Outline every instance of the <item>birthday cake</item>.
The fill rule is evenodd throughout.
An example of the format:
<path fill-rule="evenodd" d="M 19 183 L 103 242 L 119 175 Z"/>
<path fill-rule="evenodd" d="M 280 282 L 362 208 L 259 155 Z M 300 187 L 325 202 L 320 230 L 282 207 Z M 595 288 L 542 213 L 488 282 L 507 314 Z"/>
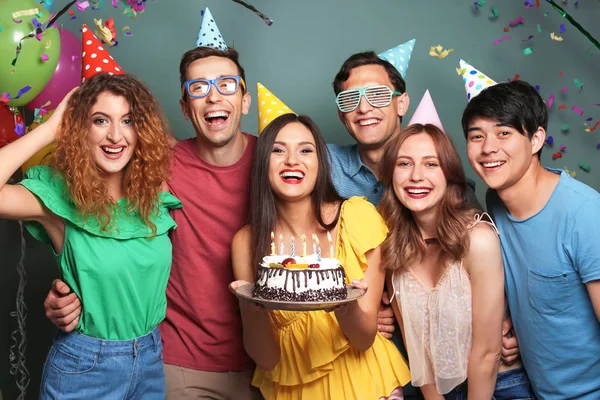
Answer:
<path fill-rule="evenodd" d="M 292 257 L 288 255 L 272 255 L 264 257 L 262 263 L 259 267 L 253 293 L 254 297 L 269 300 L 303 302 L 323 302 L 347 299 L 346 278 L 345 271 L 336 258 L 319 258 L 316 254 L 303 257 Z"/>

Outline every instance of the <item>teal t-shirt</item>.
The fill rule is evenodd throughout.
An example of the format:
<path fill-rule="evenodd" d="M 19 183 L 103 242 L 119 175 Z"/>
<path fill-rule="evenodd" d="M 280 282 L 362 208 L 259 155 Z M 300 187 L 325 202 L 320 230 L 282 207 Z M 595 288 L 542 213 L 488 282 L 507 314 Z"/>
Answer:
<path fill-rule="evenodd" d="M 21 184 L 39 198 L 46 207 L 65 221 L 65 239 L 62 251 L 55 255 L 62 279 L 80 298 L 83 306 L 76 332 L 97 338 L 112 340 L 129 340 L 149 333 L 164 319 L 166 310 L 166 288 L 171 268 L 172 248 L 167 232 L 177 226 L 169 214 L 170 208 L 181 208 L 181 202 L 169 193 L 160 193 L 159 214 L 150 217 L 157 227 L 156 237 L 150 238 L 151 231 L 137 214 L 133 215 L 127 213 L 127 200 L 121 199 L 111 218 L 114 227 L 108 231 L 102 229 L 101 224 L 94 218 L 83 219 L 70 199 L 66 183 L 60 174 L 45 165 L 29 168 Z M 46 243 L 51 243 L 45 229 L 38 222 L 27 222 L 26 227 L 35 238 Z"/>

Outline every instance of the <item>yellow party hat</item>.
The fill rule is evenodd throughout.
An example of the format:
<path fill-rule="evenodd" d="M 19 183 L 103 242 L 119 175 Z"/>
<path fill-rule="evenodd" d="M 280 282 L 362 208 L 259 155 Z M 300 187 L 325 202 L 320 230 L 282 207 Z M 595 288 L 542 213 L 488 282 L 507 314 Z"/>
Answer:
<path fill-rule="evenodd" d="M 285 114 L 297 114 L 292 110 L 273 94 L 263 85 L 257 82 L 258 115 L 258 135 L 260 135 L 266 126 L 276 118 Z"/>

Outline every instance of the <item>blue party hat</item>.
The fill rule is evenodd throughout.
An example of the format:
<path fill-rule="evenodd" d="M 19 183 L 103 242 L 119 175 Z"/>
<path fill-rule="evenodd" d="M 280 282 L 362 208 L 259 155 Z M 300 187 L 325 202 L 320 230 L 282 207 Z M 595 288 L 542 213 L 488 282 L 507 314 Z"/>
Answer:
<path fill-rule="evenodd" d="M 206 8 L 203 13 L 203 17 L 200 30 L 198 36 L 195 47 L 205 46 L 203 47 L 212 47 L 223 51 L 227 50 L 227 46 L 225 42 L 209 9 Z"/>
<path fill-rule="evenodd" d="M 400 73 L 403 79 L 405 79 L 408 68 L 409 63 L 416 40 L 417 39 L 414 39 L 378 54 L 379 57 L 391 63 Z"/>

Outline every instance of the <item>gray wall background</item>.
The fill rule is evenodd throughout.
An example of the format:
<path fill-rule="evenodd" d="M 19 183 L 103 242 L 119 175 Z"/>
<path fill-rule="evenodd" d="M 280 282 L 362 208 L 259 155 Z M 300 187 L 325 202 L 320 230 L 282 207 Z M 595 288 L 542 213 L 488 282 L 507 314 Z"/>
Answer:
<path fill-rule="evenodd" d="M 590 57 L 587 52 L 593 44 L 544 0 L 539 8 L 526 9 L 522 1 L 489 1 L 476 13 L 472 0 L 319 0 L 253 0 L 253 4 L 275 22 L 269 27 L 254 13 L 229 0 L 148 0 L 146 11 L 133 20 L 123 15 L 123 5 L 113 9 L 109 0 L 105 0 L 103 10 L 79 12 L 75 7 L 76 20 L 70 20 L 67 14 L 61 18 L 62 26 L 76 33 L 84 22 L 93 27 L 93 18 L 114 18 L 118 33 L 119 46 L 108 49 L 125 70 L 143 79 L 161 101 L 176 136 L 181 139 L 192 137 L 195 132 L 179 111 L 178 64 L 183 53 L 194 45 L 201 22 L 200 11 L 209 7 L 227 44 L 240 52 L 253 102 L 250 114 L 243 119 L 243 130 L 253 133 L 257 131 L 255 87 L 258 80 L 295 111 L 312 116 L 321 128 L 327 141 L 342 144 L 351 143 L 351 139 L 338 119 L 330 82 L 345 59 L 354 52 L 372 49 L 378 53 L 416 37 L 416 44 L 407 75 L 407 90 L 411 97 L 410 118 L 426 88 L 430 90 L 444 125 L 465 161 L 465 143 L 460 126 L 460 117 L 466 101 L 462 80 L 456 73 L 459 56 L 497 81 L 512 79 L 515 74 L 535 85 L 540 85 L 542 97 L 556 96 L 550 115 L 548 134 L 555 137 L 554 145 L 543 152 L 542 161 L 547 165 L 576 171 L 576 178 L 597 189 L 600 185 L 600 165 L 596 146 L 600 141 L 600 127 L 594 132 L 585 132 L 583 123 L 588 116 L 600 120 L 600 107 L 591 105 L 600 102 L 600 50 L 594 48 Z M 26 301 L 29 309 L 27 365 L 32 378 L 27 398 L 36 398 L 43 361 L 55 331 L 45 318 L 42 303 L 56 271 L 50 249 L 26 235 L 28 284 L 26 290 Z M 6 400 L 16 398 L 15 382 L 8 373 L 8 350 L 15 320 L 8 315 L 14 308 L 17 279 L 15 267 L 19 257 L 20 234 L 17 222 L 0 220 L 0 387 Z M 596 0 L 580 0 L 577 8 L 572 0 L 566 4 L 556 1 L 595 38 L 600 38 L 600 2 Z M 437 59 L 429 55 L 430 47 L 438 44 L 455 50 L 446 59 Z M 477 182 L 477 195 L 483 204 L 485 187 L 465 162 L 466 174 Z M 567 26 L 561 42 L 551 41 L 550 32 L 559 33 L 559 24 Z M 504 33 L 503 28 L 521 15 L 526 22 Z M 551 157 L 561 144 L 568 146 L 563 158 L 553 161 Z M 494 21 L 488 18 L 492 5 L 497 7 L 500 15 Z M 578 168 L 579 161 L 591 165 L 591 172 L 587 173 Z M 512 36 L 511 40 L 495 45 L 493 41 L 504 36 Z M 575 77 L 585 84 L 580 92 L 572 82 Z M 133 36 L 125 36 L 120 29 L 130 25 Z M 574 105 L 581 107 L 585 115 L 580 116 L 570 109 Z M 565 123 L 571 126 L 569 133 L 562 133 L 560 129 Z M 68 2 L 56 0 L 54 12 Z M 528 46 L 534 53 L 526 56 L 521 51 Z M 567 104 L 566 110 L 558 111 L 559 104 Z M 562 87 L 568 87 L 567 93 L 561 94 Z M 544 32 L 537 32 L 538 23 Z M 533 40 L 523 43 L 532 34 Z"/>

